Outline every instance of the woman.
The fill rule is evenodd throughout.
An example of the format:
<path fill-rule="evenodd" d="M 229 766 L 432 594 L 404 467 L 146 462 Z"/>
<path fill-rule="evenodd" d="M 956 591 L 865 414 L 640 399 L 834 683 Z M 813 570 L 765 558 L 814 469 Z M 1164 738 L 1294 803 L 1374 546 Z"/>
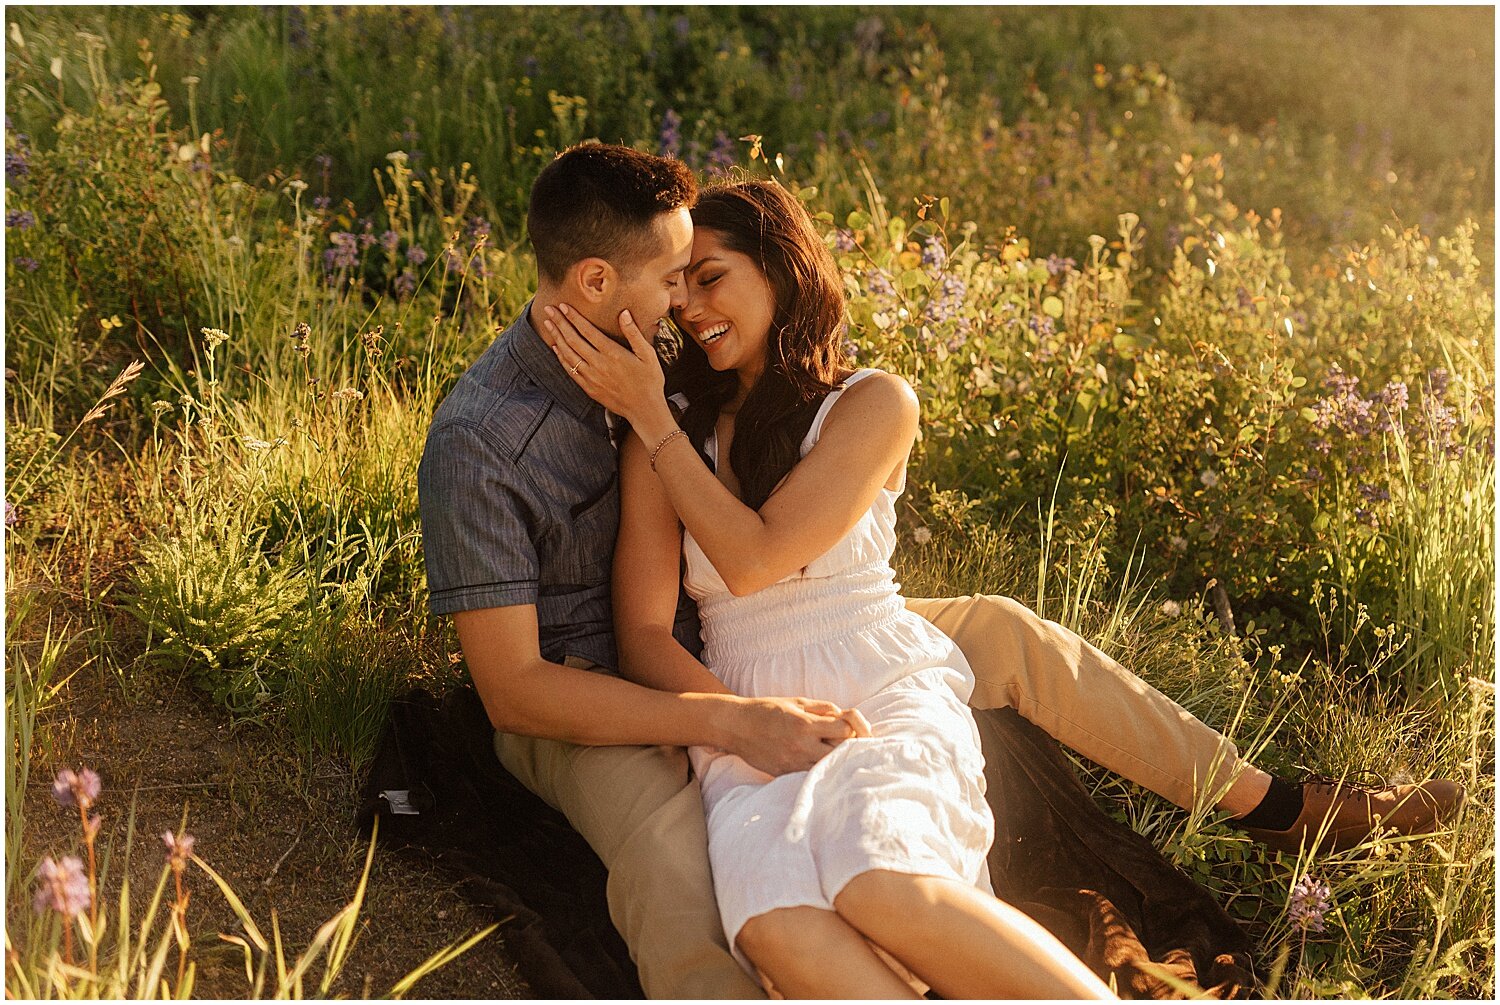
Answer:
<path fill-rule="evenodd" d="M 845 366 L 843 293 L 835 265 L 800 204 L 776 184 L 748 182 L 709 191 L 693 211 L 695 234 L 685 309 L 675 318 L 689 342 L 673 373 L 686 391 L 680 421 L 663 394 L 664 379 L 652 347 L 625 314 L 628 354 L 567 307 L 543 322 L 564 366 L 593 398 L 629 421 L 635 434 L 621 447 L 622 521 L 615 561 L 614 603 L 622 672 L 642 684 L 670 687 L 673 663 L 693 659 L 671 637 L 681 559 L 686 557 L 685 587 L 699 602 L 707 666 L 728 689 L 744 695 L 805 695 L 842 706 L 855 734 L 808 771 L 773 777 L 728 754 L 699 748 L 691 753 L 704 795 L 711 862 L 726 935 L 738 958 L 786 997 L 917 997 L 906 971 L 946 997 L 1111 997 L 1107 988 L 1042 927 L 990 895 L 984 860 L 993 834 L 977 733 L 965 702 L 974 684 L 967 663 L 951 641 L 904 608 L 888 562 L 894 545 L 895 509 L 918 419 L 916 396 L 899 376 Z"/>

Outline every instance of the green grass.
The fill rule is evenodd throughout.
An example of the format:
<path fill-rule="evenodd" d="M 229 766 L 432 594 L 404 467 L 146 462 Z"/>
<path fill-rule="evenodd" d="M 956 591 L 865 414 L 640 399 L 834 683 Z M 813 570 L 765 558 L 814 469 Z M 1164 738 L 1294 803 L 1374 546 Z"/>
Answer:
<path fill-rule="evenodd" d="M 1443 835 L 1292 862 L 1096 771 L 1095 794 L 1217 894 L 1276 968 L 1268 990 L 1285 996 L 1486 997 L 1493 993 L 1493 13 L 1480 10 L 637 10 L 239 9 L 16 9 L 7 54 L 8 150 L 29 168 L 8 181 L 8 209 L 33 212 L 37 225 L 8 227 L 6 336 L 7 674 L 7 893 L 21 902 L 28 879 L 19 796 L 73 693 L 109 687 L 137 699 L 167 681 L 191 679 L 226 716 L 261 720 L 308 761 L 332 756 L 356 772 L 372 753 L 391 696 L 410 683 L 450 679 L 451 629 L 428 616 L 413 476 L 433 410 L 456 378 L 525 302 L 534 281 L 519 212 L 532 177 L 558 146 L 591 135 L 657 149 L 667 108 L 681 115 L 681 152 L 702 167 L 723 132 L 739 170 L 803 189 L 846 274 L 858 358 L 911 377 L 924 407 L 897 559 L 908 595 L 1003 592 L 1074 628 L 1279 771 L 1459 777 L 1470 790 L 1465 814 Z M 1327 932 L 1304 932 L 1286 919 L 1288 890 L 1309 871 L 1334 890 Z M 1411 393 L 1386 430 L 1354 415 L 1399 383 Z M 22 947 L 34 977 L 58 944 L 29 929 Z M 1338 405 L 1333 365 L 1360 382 Z M 770 159 L 748 160 L 754 134 Z"/>

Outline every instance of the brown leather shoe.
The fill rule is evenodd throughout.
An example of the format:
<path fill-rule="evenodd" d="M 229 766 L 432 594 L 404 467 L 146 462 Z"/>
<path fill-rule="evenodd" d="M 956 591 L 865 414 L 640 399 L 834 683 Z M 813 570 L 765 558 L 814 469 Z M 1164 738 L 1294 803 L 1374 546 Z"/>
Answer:
<path fill-rule="evenodd" d="M 1274 849 L 1296 853 L 1304 843 L 1311 844 L 1315 839 L 1320 849 L 1338 851 L 1353 847 L 1369 837 L 1376 828 L 1404 835 L 1430 833 L 1463 803 L 1464 789 L 1460 784 L 1446 779 L 1433 779 L 1418 785 L 1396 785 L 1380 788 L 1360 786 L 1347 781 L 1325 780 L 1310 781 L 1303 784 L 1304 808 L 1292 827 L 1282 831 L 1246 828 L 1246 833 L 1253 839 Z"/>

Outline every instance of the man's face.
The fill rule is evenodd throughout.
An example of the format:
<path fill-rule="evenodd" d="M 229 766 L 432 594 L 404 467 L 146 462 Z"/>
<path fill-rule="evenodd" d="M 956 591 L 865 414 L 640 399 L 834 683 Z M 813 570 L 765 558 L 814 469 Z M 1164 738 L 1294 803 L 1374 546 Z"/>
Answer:
<path fill-rule="evenodd" d="M 657 217 L 651 226 L 656 233 L 659 252 L 654 258 L 637 265 L 634 273 L 628 281 L 622 278 L 616 289 L 616 295 L 599 327 L 616 338 L 623 338 L 618 329 L 618 319 L 621 311 L 629 309 L 637 325 L 649 338 L 654 334 L 659 321 L 669 315 L 670 311 L 686 306 L 686 292 L 683 274 L 689 263 L 693 244 L 693 228 L 689 210 L 683 208 Z"/>

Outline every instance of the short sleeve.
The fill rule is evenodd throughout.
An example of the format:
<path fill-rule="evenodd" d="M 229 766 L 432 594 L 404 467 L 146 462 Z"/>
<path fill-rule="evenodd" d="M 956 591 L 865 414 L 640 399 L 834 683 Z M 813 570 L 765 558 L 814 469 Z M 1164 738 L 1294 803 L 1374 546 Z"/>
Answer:
<path fill-rule="evenodd" d="M 539 564 L 535 543 L 541 530 L 535 509 L 528 503 L 525 481 L 513 462 L 476 430 L 463 424 L 447 424 L 431 429 L 418 470 L 418 486 L 424 553 L 432 613 L 437 614 L 536 603 L 539 595 Z"/>

